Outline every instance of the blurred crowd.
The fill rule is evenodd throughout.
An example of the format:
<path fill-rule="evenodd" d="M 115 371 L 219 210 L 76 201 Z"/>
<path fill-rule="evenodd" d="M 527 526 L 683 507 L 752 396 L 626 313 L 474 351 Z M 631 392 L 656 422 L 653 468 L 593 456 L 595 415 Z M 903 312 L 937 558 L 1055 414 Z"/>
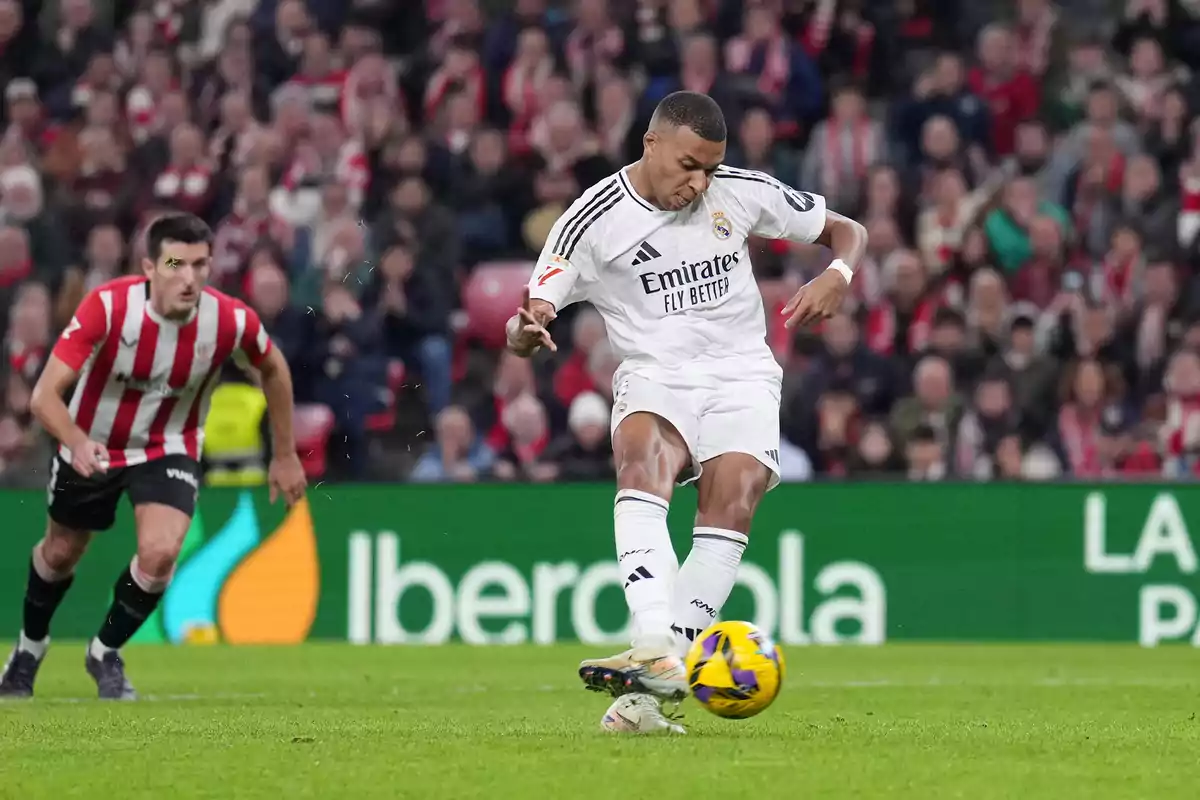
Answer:
<path fill-rule="evenodd" d="M 524 362 L 499 350 L 513 282 L 523 282 L 555 219 L 583 189 L 641 155 L 641 135 L 656 101 L 678 88 L 707 92 L 725 109 L 731 133 L 727 161 L 816 193 L 869 227 L 870 249 L 846 313 L 797 335 L 772 322 L 770 341 L 785 370 L 782 459 L 785 480 L 892 475 L 914 479 L 1185 477 L 1197 470 L 1200 433 L 1200 153 L 1193 111 L 1200 99 L 1200 0 L 563 0 L 0 0 L 0 82 L 4 87 L 0 149 L 0 319 L 8 354 L 0 419 L 0 467 L 7 482 L 39 484 L 49 446 L 29 416 L 29 392 L 49 347 L 86 290 L 138 266 L 138 230 L 163 209 L 185 209 L 206 218 L 216 231 L 213 283 L 256 307 L 295 375 L 301 455 L 314 478 L 432 481 L 611 479 L 608 421 L 614 360 L 596 311 L 575 306 L 555 323 L 560 352 Z M 829 256 L 814 246 L 755 241 L 751 251 L 769 317 Z"/>

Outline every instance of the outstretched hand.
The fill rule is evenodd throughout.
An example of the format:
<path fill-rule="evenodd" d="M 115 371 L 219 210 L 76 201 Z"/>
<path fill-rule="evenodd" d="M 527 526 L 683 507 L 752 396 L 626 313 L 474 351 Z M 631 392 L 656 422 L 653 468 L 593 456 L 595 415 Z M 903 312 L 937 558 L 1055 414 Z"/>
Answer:
<path fill-rule="evenodd" d="M 829 269 L 800 288 L 788 302 L 781 313 L 789 318 L 785 324 L 788 329 L 804 326 L 810 323 L 827 319 L 837 314 L 849 290 L 849 283 L 837 270 Z"/>
<path fill-rule="evenodd" d="M 543 346 L 548 347 L 553 353 L 558 350 L 545 325 L 556 316 L 550 304 L 543 301 L 537 301 L 539 307 L 533 308 L 528 287 L 523 292 L 522 304 L 517 310 L 517 315 L 509 320 L 508 339 L 511 348 L 520 355 L 530 355 Z M 539 316 L 543 317 L 543 321 L 539 321 Z"/>

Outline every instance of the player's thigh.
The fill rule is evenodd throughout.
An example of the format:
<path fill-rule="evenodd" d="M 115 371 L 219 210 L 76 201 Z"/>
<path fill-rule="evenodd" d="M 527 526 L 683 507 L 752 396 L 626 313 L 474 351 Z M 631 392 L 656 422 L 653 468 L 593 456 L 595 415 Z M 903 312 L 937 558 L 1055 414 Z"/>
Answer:
<path fill-rule="evenodd" d="M 184 456 L 166 456 L 160 459 L 130 468 L 127 492 L 134 509 L 137 532 L 139 565 L 146 573 L 156 576 L 167 575 L 173 567 L 195 512 L 202 470 L 197 462 Z"/>
<path fill-rule="evenodd" d="M 686 480 L 699 471 L 695 457 L 699 418 L 687 393 L 660 381 L 638 375 L 618 376 L 616 381 L 611 427 L 618 488 L 642 490 L 668 500 L 676 480 Z"/>
<path fill-rule="evenodd" d="M 48 515 L 50 520 L 47 535 L 67 542 L 73 534 L 110 530 L 115 522 L 116 513 L 124 486 L 125 470 L 118 468 L 86 477 L 81 476 L 57 454 L 53 457 L 47 491 Z"/>
<path fill-rule="evenodd" d="M 765 380 L 726 384 L 712 394 L 709 406 L 701 419 L 698 453 L 703 469 L 698 486 L 698 525 L 723 528 L 748 533 L 751 518 L 764 494 L 779 483 L 779 391 L 777 382 Z"/>

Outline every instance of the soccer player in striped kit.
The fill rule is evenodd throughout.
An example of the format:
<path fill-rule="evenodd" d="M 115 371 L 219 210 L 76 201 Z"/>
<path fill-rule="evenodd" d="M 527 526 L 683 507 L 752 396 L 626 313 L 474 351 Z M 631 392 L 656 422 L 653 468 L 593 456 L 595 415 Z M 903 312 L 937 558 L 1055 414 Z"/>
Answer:
<path fill-rule="evenodd" d="M 191 523 L 202 477 L 200 462 L 209 399 L 223 366 L 229 359 L 257 372 L 266 397 L 273 438 L 273 458 L 269 472 L 272 500 L 281 494 L 290 505 L 303 497 L 306 480 L 294 447 L 292 381 L 285 359 L 272 344 L 256 313 L 240 301 L 206 286 L 210 270 L 212 233 L 203 220 L 188 214 L 167 214 L 147 228 L 143 274 L 113 280 L 95 289 L 84 299 L 55 346 L 32 394 L 32 412 L 60 445 L 52 463 L 48 491 L 48 523 L 44 536 L 33 549 L 24 601 L 23 630 L 0 678 L 0 697 L 31 697 L 38 668 L 47 652 L 51 618 L 73 582 L 74 570 L 94 533 L 111 529 L 122 494 L 133 504 L 137 533 L 137 553 L 115 583 L 113 601 L 86 652 L 85 665 L 103 699 L 136 699 L 136 693 L 126 677 L 120 650 L 157 606 L 172 577 L 178 553 Z M 73 383 L 75 388 L 69 407 L 62 396 Z"/>

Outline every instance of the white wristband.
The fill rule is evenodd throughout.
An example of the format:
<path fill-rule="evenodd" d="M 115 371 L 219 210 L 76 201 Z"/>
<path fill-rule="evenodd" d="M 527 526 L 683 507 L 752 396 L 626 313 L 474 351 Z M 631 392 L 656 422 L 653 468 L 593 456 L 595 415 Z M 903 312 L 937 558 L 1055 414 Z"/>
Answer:
<path fill-rule="evenodd" d="M 845 280 L 849 284 L 851 283 L 853 276 L 853 272 L 849 266 L 843 261 L 840 259 L 835 259 L 827 268 L 827 270 L 836 270 Z"/>

